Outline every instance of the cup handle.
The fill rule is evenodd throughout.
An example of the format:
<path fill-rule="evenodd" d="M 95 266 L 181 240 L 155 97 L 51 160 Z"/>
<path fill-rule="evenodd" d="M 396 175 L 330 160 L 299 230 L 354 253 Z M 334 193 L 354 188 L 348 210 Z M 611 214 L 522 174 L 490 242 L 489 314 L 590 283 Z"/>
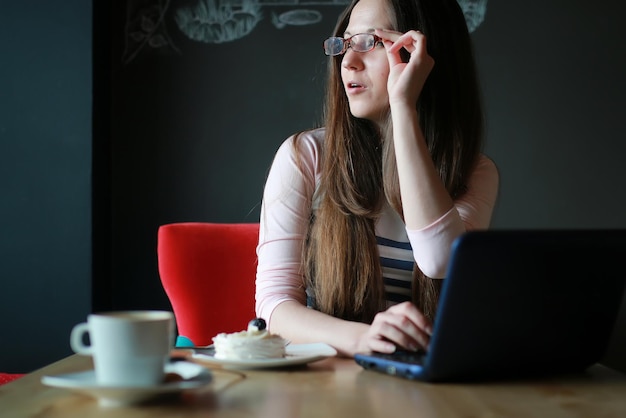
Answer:
<path fill-rule="evenodd" d="M 85 333 L 89 332 L 89 324 L 85 322 L 84 323 L 80 323 L 74 326 L 71 333 L 70 340 L 70 344 L 73 351 L 79 354 L 88 355 L 92 355 L 92 347 L 88 346 L 83 343 L 83 337 Z"/>

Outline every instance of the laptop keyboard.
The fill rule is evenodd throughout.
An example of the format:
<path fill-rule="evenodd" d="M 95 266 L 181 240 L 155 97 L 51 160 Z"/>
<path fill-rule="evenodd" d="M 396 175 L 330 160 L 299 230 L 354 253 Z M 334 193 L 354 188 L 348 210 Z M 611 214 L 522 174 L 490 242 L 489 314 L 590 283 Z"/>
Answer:
<path fill-rule="evenodd" d="M 393 353 L 388 354 L 384 353 L 375 353 L 375 356 L 381 358 L 410 364 L 423 365 L 426 352 L 422 351 L 415 352 L 411 351 L 401 350 L 397 350 Z"/>

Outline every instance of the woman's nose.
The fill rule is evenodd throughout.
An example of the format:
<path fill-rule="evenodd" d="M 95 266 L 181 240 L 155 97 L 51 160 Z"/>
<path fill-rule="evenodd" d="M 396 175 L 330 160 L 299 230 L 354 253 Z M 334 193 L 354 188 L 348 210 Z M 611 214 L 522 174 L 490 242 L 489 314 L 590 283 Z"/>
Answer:
<path fill-rule="evenodd" d="M 345 69 L 354 70 L 359 70 L 363 68 L 362 53 L 356 52 L 349 47 L 346 51 L 342 60 L 342 65 Z"/>

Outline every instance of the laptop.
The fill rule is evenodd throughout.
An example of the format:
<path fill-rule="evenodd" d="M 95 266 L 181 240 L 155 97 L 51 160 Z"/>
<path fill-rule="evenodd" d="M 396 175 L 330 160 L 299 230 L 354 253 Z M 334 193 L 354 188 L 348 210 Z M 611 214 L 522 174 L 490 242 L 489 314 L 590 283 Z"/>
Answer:
<path fill-rule="evenodd" d="M 626 230 L 489 230 L 465 233 L 454 242 L 447 276 L 443 283 L 428 352 L 423 354 L 399 351 L 391 355 L 378 353 L 355 355 L 355 361 L 364 368 L 419 381 L 440 382 L 523 379 L 581 372 L 602 359 L 607 348 L 623 297 L 626 272 Z"/>

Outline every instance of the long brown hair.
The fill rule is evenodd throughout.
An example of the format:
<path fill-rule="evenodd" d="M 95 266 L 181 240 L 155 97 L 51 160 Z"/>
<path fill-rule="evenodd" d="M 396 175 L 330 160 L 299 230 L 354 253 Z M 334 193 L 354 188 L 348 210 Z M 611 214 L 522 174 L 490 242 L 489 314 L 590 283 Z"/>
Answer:
<path fill-rule="evenodd" d="M 325 133 L 321 180 L 318 190 L 319 206 L 310 223 L 308 234 L 303 250 L 303 264 L 309 292 L 313 294 L 318 310 L 340 318 L 371 323 L 376 313 L 385 309 L 385 293 L 374 227 L 385 199 L 402 216 L 402 205 L 390 123 L 384 133 L 372 122 L 352 116 L 341 78 L 341 56 L 330 58 L 325 110 Z M 396 30 L 402 33 L 415 28 L 425 34 L 429 53 L 436 63 L 424 86 L 416 107 L 429 150 L 444 185 L 453 198 L 462 194 L 468 177 L 481 149 L 483 133 L 483 115 L 471 42 L 462 11 L 455 0 L 386 0 Z M 414 270 L 413 301 L 430 319 L 434 316 L 438 294 L 436 283 L 421 272 L 416 266 Z M 338 19 L 333 35 L 342 37 L 353 9 L 358 0 L 354 0 Z"/>

